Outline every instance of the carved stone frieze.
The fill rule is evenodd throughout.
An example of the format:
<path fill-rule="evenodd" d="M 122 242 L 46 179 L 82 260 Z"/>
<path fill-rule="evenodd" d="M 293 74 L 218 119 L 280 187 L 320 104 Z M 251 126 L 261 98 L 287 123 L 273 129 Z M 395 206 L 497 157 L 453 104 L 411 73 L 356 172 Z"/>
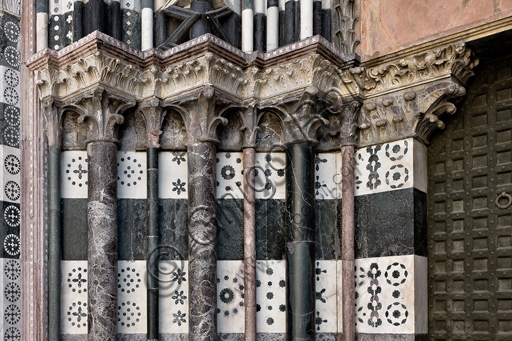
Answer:
<path fill-rule="evenodd" d="M 321 40 L 297 43 L 297 47 L 281 48 L 274 54 L 249 55 L 207 37 L 193 42 L 190 53 L 180 49 L 162 54 L 155 52 L 142 53 L 123 50 L 121 44 L 109 45 L 92 34 L 85 43 L 76 42 L 66 54 L 53 51 L 38 54 L 29 60 L 28 65 L 34 70 L 41 100 L 52 99 L 59 103 L 70 103 L 79 99 L 84 103 L 93 97 L 85 94 L 101 88 L 129 102 L 139 103 L 147 124 L 147 145 L 158 146 L 163 115 L 158 106 L 150 104 L 159 102 L 182 117 L 185 123 L 189 143 L 195 141 L 218 141 L 216 126 L 226 120 L 221 112 L 229 106 L 240 107 L 244 138 L 238 143 L 248 146 L 257 145 L 260 116 L 269 111 L 278 116 L 283 132 L 282 143 L 301 141 L 319 143 L 318 150 L 333 150 L 344 144 L 370 145 L 410 137 L 415 137 L 426 142 L 434 129 L 443 128 L 442 116 L 456 111 L 455 103 L 465 95 L 464 87 L 478 61 L 464 43 L 453 44 L 376 65 L 374 60 L 367 65 L 359 65 L 356 59 L 348 60 Z"/>
<path fill-rule="evenodd" d="M 374 97 L 419 84 L 433 81 L 437 79 L 454 77 L 463 85 L 474 74 L 472 70 L 478 63 L 478 59 L 475 59 L 473 52 L 465 46 L 464 42 L 460 42 L 432 50 L 366 69 L 364 86 L 366 98 Z"/>
<path fill-rule="evenodd" d="M 116 58 L 110 57 L 98 51 L 94 53 L 86 56 L 66 65 L 60 69 L 47 65 L 45 69 L 35 71 L 35 77 L 36 83 L 39 89 L 40 98 L 46 98 L 50 96 L 55 99 L 61 101 L 99 86 L 119 95 L 135 98 L 140 98 L 144 85 L 147 80 L 143 78 L 142 72 L 135 66 Z"/>

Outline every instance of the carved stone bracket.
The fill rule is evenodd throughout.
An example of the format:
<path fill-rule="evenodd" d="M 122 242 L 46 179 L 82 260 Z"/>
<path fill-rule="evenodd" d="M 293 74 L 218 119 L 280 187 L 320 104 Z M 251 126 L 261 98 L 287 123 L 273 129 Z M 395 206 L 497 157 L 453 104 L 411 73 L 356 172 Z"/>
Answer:
<path fill-rule="evenodd" d="M 118 138 L 118 126 L 124 122 L 123 112 L 129 108 L 135 106 L 136 102 L 132 100 L 111 93 L 102 88 L 98 88 L 83 94 L 67 101 L 63 104 L 63 108 L 73 110 L 79 113 L 78 123 L 86 122 L 87 136 L 86 144 L 92 142 L 101 141 L 119 143 Z"/>
<path fill-rule="evenodd" d="M 243 108 L 241 109 L 243 113 L 241 116 L 244 123 L 244 125 L 241 129 L 244 133 L 244 143 L 243 147 L 246 148 L 246 147 L 253 148 L 256 146 L 257 133 L 260 131 L 260 127 L 258 125 L 259 120 L 261 117 L 261 113 L 259 116 L 255 101 L 253 101 Z"/>

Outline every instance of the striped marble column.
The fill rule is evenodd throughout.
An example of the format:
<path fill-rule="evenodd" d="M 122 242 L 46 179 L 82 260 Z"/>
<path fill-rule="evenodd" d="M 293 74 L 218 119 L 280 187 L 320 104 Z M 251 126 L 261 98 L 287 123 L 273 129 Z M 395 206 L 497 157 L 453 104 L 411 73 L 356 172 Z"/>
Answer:
<path fill-rule="evenodd" d="M 279 46 L 279 35 L 280 31 L 279 20 L 279 11 L 278 0 L 267 0 L 267 19 L 266 23 L 267 27 L 266 34 L 266 51 L 271 51 L 275 49 Z"/>
<path fill-rule="evenodd" d="M 312 36 L 313 34 L 313 0 L 300 0 L 300 40 L 302 40 Z"/>
<path fill-rule="evenodd" d="M 242 0 L 242 11 L 241 15 L 242 19 L 242 51 L 247 52 L 252 52 L 254 47 L 253 40 L 254 42 L 254 21 L 253 14 L 254 16 L 253 7 L 254 0 Z"/>
<path fill-rule="evenodd" d="M 141 24 L 141 50 L 143 51 L 148 50 L 153 48 L 153 0 L 142 0 Z"/>
<path fill-rule="evenodd" d="M 48 0 L 37 0 L 36 3 L 36 50 L 38 51 L 48 47 Z"/>
<path fill-rule="evenodd" d="M 329 41 L 332 41 L 331 32 L 331 0 L 322 0 L 321 3 L 321 30 L 320 34 L 326 39 Z"/>
<path fill-rule="evenodd" d="M 254 0 L 254 50 L 259 51 L 265 51 L 266 26 L 265 5 L 265 0 Z"/>

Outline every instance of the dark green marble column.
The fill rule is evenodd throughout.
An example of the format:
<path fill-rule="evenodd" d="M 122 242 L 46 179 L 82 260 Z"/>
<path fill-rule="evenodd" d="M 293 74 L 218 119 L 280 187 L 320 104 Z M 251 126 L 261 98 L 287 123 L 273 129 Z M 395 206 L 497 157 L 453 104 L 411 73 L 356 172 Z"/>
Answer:
<path fill-rule="evenodd" d="M 148 315 L 147 336 L 148 341 L 159 340 L 159 296 L 158 271 L 159 249 L 158 251 L 159 241 L 158 210 L 158 148 L 147 148 L 147 159 L 148 189 L 147 198 L 148 196 L 147 247 L 148 272 L 147 281 L 147 311 Z"/>
<path fill-rule="evenodd" d="M 287 147 L 287 227 L 288 231 L 287 252 L 288 295 L 287 300 L 288 305 L 287 336 L 288 340 L 315 340 L 315 302 L 316 298 L 315 285 L 315 227 L 314 204 L 314 147 L 308 143 L 297 143 Z"/>

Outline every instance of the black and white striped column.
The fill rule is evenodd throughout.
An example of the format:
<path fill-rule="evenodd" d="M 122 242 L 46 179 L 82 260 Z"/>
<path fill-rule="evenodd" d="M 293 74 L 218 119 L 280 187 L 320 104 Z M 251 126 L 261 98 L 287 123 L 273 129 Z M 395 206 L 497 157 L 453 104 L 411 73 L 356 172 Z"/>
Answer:
<path fill-rule="evenodd" d="M 320 34 L 329 41 L 331 41 L 332 40 L 331 35 L 331 0 L 321 0 L 321 30 Z"/>
<path fill-rule="evenodd" d="M 36 17 L 36 36 L 37 38 L 36 43 L 36 47 L 37 51 L 44 49 L 48 46 L 48 0 L 36 0 L 36 8 L 37 12 Z"/>
<path fill-rule="evenodd" d="M 247 52 L 253 52 L 253 30 L 254 26 L 253 11 L 253 0 L 242 0 L 242 51 Z"/>
<path fill-rule="evenodd" d="M 153 0 L 142 0 L 141 27 L 141 50 L 143 51 L 148 50 L 153 48 Z"/>
<path fill-rule="evenodd" d="M 265 51 L 265 37 L 266 35 L 265 30 L 266 26 L 265 13 L 265 0 L 254 0 L 254 50 L 259 51 Z"/>
<path fill-rule="evenodd" d="M 267 22 L 266 33 L 266 51 L 270 51 L 276 49 L 279 45 L 279 13 L 278 0 L 267 0 L 267 19 L 266 24 Z"/>

